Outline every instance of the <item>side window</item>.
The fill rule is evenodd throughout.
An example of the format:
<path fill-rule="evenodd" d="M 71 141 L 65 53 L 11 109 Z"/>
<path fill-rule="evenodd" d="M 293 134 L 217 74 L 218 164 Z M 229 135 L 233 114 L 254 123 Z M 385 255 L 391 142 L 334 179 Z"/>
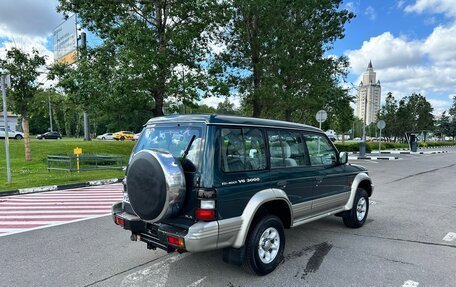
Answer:
<path fill-rule="evenodd" d="M 306 159 L 304 149 L 304 147 L 300 133 L 296 132 L 288 131 L 282 131 L 272 130 L 268 132 L 269 146 L 270 152 L 271 168 L 288 167 L 293 167 L 306 166 Z"/>
<path fill-rule="evenodd" d="M 285 167 L 285 166 L 282 147 L 279 131 L 273 130 L 269 131 L 268 130 L 268 134 L 269 148 L 270 154 L 271 168 L 276 168 Z"/>
<path fill-rule="evenodd" d="M 222 142 L 221 140 L 221 158 L 222 170 L 226 172 L 232 172 L 256 170 L 261 170 L 266 168 L 265 145 L 263 135 L 259 129 L 242 128 L 223 128 L 221 131 Z"/>
<path fill-rule="evenodd" d="M 285 164 L 286 167 L 302 166 L 306 166 L 306 159 L 304 150 L 304 146 L 301 135 L 297 132 L 285 131 L 280 131 L 281 139 L 284 152 Z"/>
<path fill-rule="evenodd" d="M 331 144 L 325 136 L 316 134 L 308 134 L 304 135 L 305 141 L 309 152 L 309 156 L 311 165 L 315 166 L 322 165 L 331 165 L 336 163 L 336 153 Z"/>
<path fill-rule="evenodd" d="M 262 170 L 266 169 L 266 154 L 265 141 L 262 133 L 259 129 L 253 128 L 247 128 L 243 130 L 244 138 L 246 146 L 247 154 L 247 161 L 249 162 L 249 166 L 254 170 Z"/>

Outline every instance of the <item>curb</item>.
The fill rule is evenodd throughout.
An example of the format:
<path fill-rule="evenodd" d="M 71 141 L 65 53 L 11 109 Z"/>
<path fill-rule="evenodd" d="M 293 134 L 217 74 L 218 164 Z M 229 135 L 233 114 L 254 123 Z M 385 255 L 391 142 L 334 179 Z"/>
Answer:
<path fill-rule="evenodd" d="M 380 154 L 415 154 L 413 155 L 422 154 L 433 154 L 448 153 L 448 151 L 419 151 L 415 152 L 409 151 L 381 151 Z M 372 154 L 379 154 L 379 152 L 377 150 L 376 152 L 372 152 Z"/>
<path fill-rule="evenodd" d="M 73 183 L 60 185 L 42 186 L 41 187 L 25 188 L 13 190 L 0 191 L 0 197 L 14 195 L 19 195 L 23 194 L 36 193 L 52 191 L 69 189 L 85 187 L 91 186 L 95 186 L 111 184 L 115 183 L 122 182 L 123 178 L 111 178 L 113 179 L 97 180 L 92 181 L 77 183 Z"/>
<path fill-rule="evenodd" d="M 388 157 L 366 156 L 363 157 L 359 156 L 349 156 L 348 159 L 351 160 L 398 160 L 401 158 L 397 157 Z"/>

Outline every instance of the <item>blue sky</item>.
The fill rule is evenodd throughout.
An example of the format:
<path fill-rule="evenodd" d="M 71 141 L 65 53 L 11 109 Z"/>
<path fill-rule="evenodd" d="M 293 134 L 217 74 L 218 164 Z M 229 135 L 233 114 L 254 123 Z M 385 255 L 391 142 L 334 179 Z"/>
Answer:
<path fill-rule="evenodd" d="M 353 11 L 357 16 L 346 27 L 345 38 L 336 42 L 333 49 L 327 55 L 348 56 L 351 65 L 348 81 L 357 85 L 370 60 L 382 85 L 382 94 L 383 100 L 387 92 L 391 92 L 398 99 L 413 93 L 422 93 L 431 102 L 437 114 L 449 108 L 456 93 L 456 5 L 455 0 L 354 0 L 344 1 L 341 8 Z M 8 48 L 14 46 L 29 50 L 34 47 L 47 56 L 50 63 L 53 59 L 51 34 L 54 28 L 63 21 L 63 17 L 55 12 L 56 0 L 2 0 L 2 6 L 8 8 L 0 10 L 0 56 Z M 216 105 L 225 99 L 211 98 L 203 101 L 210 105 Z M 96 39 L 89 38 L 89 44 L 95 44 Z M 238 104 L 239 98 L 233 101 Z"/>

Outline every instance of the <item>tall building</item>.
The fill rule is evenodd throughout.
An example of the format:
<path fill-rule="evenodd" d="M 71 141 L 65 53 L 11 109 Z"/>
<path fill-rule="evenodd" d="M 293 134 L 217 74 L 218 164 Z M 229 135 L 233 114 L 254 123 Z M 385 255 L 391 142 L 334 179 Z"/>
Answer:
<path fill-rule="evenodd" d="M 381 99 L 381 88 L 380 81 L 376 81 L 376 74 L 373 69 L 371 61 L 370 60 L 367 70 L 363 73 L 363 78 L 359 86 L 357 98 L 357 117 L 363 121 L 365 117 L 366 125 L 376 121 L 377 114 L 380 109 Z M 367 98 L 367 106 L 365 101 Z M 364 115 L 366 110 L 366 116 Z"/>

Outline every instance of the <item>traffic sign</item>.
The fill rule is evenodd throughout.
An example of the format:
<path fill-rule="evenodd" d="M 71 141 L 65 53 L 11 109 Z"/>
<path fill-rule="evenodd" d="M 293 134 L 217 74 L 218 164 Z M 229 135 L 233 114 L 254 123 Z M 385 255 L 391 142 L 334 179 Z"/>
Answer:
<path fill-rule="evenodd" d="M 381 130 L 385 128 L 386 124 L 384 120 L 379 120 L 377 123 L 377 127 Z"/>
<path fill-rule="evenodd" d="M 327 117 L 327 112 L 325 110 L 321 110 L 316 113 L 316 118 L 317 122 L 321 123 L 325 121 L 326 121 Z"/>

